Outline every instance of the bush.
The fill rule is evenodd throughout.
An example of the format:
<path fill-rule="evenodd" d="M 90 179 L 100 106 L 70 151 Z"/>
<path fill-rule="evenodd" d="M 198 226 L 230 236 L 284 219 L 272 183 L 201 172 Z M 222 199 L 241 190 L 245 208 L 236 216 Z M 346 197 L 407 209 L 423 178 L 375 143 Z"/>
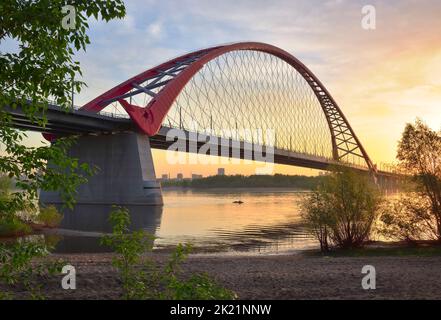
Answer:
<path fill-rule="evenodd" d="M 59 226 L 63 218 L 62 214 L 58 212 L 57 208 L 53 205 L 49 205 L 51 206 L 44 207 L 40 207 L 40 211 L 37 217 L 37 222 L 41 223 L 44 226 L 50 228 L 54 228 Z"/>
<path fill-rule="evenodd" d="M 142 230 L 133 232 L 129 231 L 130 220 L 129 213 L 127 209 L 115 206 L 110 214 L 109 221 L 113 227 L 113 231 L 111 235 L 105 235 L 101 240 L 101 244 L 112 248 L 116 254 L 112 261 L 112 265 L 119 270 L 123 288 L 123 298 L 127 300 L 132 299 L 141 299 L 146 296 L 145 273 L 138 270 L 136 266 L 142 263 L 142 255 L 146 252 L 151 251 L 153 243 L 153 239 L 149 234 Z"/>
<path fill-rule="evenodd" d="M 306 196 L 301 205 L 302 211 L 302 217 L 310 228 L 311 232 L 317 239 L 320 243 L 322 251 L 328 251 L 331 247 L 348 248 L 352 248 L 361 247 L 369 238 L 373 224 L 377 216 L 377 211 L 381 198 L 372 178 L 349 169 L 338 169 L 327 175 L 319 186 L 317 190 Z"/>
<path fill-rule="evenodd" d="M 113 266 L 118 269 L 122 282 L 124 299 L 235 299 L 235 294 L 219 285 L 207 275 L 193 275 L 187 280 L 182 280 L 180 266 L 190 251 L 190 246 L 178 245 L 163 269 L 158 267 L 153 259 L 144 254 L 152 250 L 154 237 L 143 230 L 133 232 L 129 230 L 130 220 L 128 209 L 114 206 L 109 219 L 113 227 L 113 233 L 103 237 L 101 243 L 112 248 L 116 254 L 112 262 Z"/>
<path fill-rule="evenodd" d="M 192 275 L 188 280 L 183 280 L 177 281 L 172 283 L 169 288 L 173 292 L 172 298 L 178 300 L 232 300 L 235 296 L 231 291 L 226 289 L 218 284 L 206 273 Z"/>
<path fill-rule="evenodd" d="M 422 214 L 423 221 L 429 231 L 435 231 L 437 240 L 441 242 L 441 131 L 437 132 L 432 130 L 425 124 L 421 120 L 417 120 L 414 124 L 407 124 L 398 145 L 397 159 L 400 161 L 399 166 L 406 175 L 412 175 L 416 183 L 416 187 L 414 191 L 418 193 L 417 197 L 421 200 L 421 205 L 425 206 L 428 210 L 419 210 L 422 209 L 412 205 L 409 212 L 410 217 Z M 416 212 L 411 212 L 417 209 Z"/>
<path fill-rule="evenodd" d="M 8 176 L 2 175 L 0 175 L 0 201 L 8 199 L 11 189 L 11 180 Z"/>
<path fill-rule="evenodd" d="M 0 216 L 2 217 L 6 215 L 10 212 L 9 207 L 11 188 L 11 180 L 8 176 L 0 175 Z"/>
<path fill-rule="evenodd" d="M 38 280 L 44 279 L 48 276 L 52 276 L 61 273 L 61 269 L 64 263 L 60 260 L 46 260 L 51 248 L 46 245 L 44 241 L 40 239 L 27 241 L 29 240 L 21 239 L 12 243 L 0 243 L 0 284 L 2 287 L 2 291 L 0 291 L 0 300 L 5 299 L 11 299 L 15 298 L 14 293 L 18 292 L 26 294 L 26 297 L 20 297 L 27 299 L 36 299 L 40 300 L 45 298 L 41 290 L 43 287 Z"/>
<path fill-rule="evenodd" d="M 329 243 L 328 241 L 330 229 L 333 221 L 332 216 L 328 215 L 331 213 L 326 209 L 326 204 L 324 203 L 324 199 L 321 195 L 319 191 L 315 191 L 310 194 L 306 196 L 301 205 L 302 207 L 302 216 L 314 237 L 318 240 L 320 244 L 320 248 L 322 252 L 329 251 Z"/>
<path fill-rule="evenodd" d="M 416 192 L 411 192 L 402 195 L 398 198 L 385 202 L 380 211 L 380 216 L 377 228 L 379 234 L 389 239 L 408 242 L 410 244 L 414 244 L 419 240 L 434 240 L 438 239 L 438 232 L 436 226 L 436 221 L 434 221 L 434 217 L 431 213 L 431 204 L 427 198 Z"/>
<path fill-rule="evenodd" d="M 32 228 L 27 224 L 24 222 L 19 218 L 15 216 L 5 216 L 0 218 L 0 237 L 9 237 L 29 234 L 30 233 L 32 232 Z"/>

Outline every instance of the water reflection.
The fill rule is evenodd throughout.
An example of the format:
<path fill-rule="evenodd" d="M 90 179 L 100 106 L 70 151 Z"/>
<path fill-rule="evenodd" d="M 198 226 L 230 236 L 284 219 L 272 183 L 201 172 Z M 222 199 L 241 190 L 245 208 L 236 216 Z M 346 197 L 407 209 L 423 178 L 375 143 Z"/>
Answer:
<path fill-rule="evenodd" d="M 155 249 L 162 249 L 181 243 L 192 243 L 197 251 L 260 252 L 277 252 L 293 249 L 302 249 L 316 247 L 316 242 L 306 233 L 305 228 L 302 224 L 298 207 L 298 201 L 303 194 L 293 190 L 269 189 L 243 190 L 239 189 L 233 189 L 229 191 L 221 190 L 200 191 L 178 190 L 163 190 L 164 207 L 150 206 L 128 206 L 132 221 L 132 229 L 143 229 L 156 236 Z M 56 252 L 102 252 L 108 249 L 99 246 L 99 239 L 103 233 L 111 232 L 111 227 L 108 221 L 111 206 L 83 205 L 76 207 L 73 212 L 66 212 L 61 229 L 55 232 L 63 237 L 56 247 Z M 238 200 L 242 201 L 242 204 L 233 203 Z"/>
<path fill-rule="evenodd" d="M 298 203 L 304 193 L 295 190 L 263 188 L 259 189 L 213 189 L 196 191 L 192 190 L 168 190 L 163 193 L 165 205 L 161 225 L 157 232 L 158 238 L 155 244 L 158 248 L 182 242 L 189 242 L 197 246 L 216 251 L 279 252 L 284 250 L 309 248 L 316 247 L 316 243 L 306 232 L 301 220 Z M 237 200 L 241 200 L 244 204 L 235 204 Z"/>
<path fill-rule="evenodd" d="M 112 207 L 109 205 L 76 205 L 73 210 L 63 209 L 64 218 L 61 223 L 60 230 L 54 232 L 62 237 L 56 246 L 55 251 L 67 253 L 96 252 L 104 252 L 109 251 L 108 248 L 102 247 L 99 243 L 100 237 L 105 233 L 110 233 L 112 228 L 108 220 Z M 142 206 L 138 205 L 134 206 L 125 206 L 129 209 L 131 221 L 130 230 L 144 230 L 154 235 L 159 227 L 161 222 L 161 218 L 163 209 L 162 206 Z"/>

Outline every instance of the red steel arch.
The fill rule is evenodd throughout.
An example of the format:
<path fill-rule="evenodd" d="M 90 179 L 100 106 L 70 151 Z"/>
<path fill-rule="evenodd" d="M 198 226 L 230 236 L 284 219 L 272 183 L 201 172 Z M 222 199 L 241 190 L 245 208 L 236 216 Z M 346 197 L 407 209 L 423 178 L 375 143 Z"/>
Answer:
<path fill-rule="evenodd" d="M 333 153 L 334 160 L 340 160 L 350 154 L 356 155 L 364 158 L 369 169 L 376 171 L 376 169 L 352 128 L 341 110 L 326 88 L 314 74 L 300 61 L 289 53 L 275 46 L 257 42 L 241 42 L 213 47 L 186 54 L 145 71 L 131 78 L 106 92 L 84 105 L 80 110 L 99 112 L 112 102 L 118 101 L 138 126 L 140 130 L 150 136 L 155 135 L 161 127 L 163 121 L 179 94 L 191 79 L 205 64 L 222 55 L 233 51 L 244 50 L 259 51 L 273 55 L 283 60 L 297 70 L 307 82 L 315 94 L 320 103 L 327 120 L 332 139 Z M 163 83 L 158 83 L 157 88 L 163 86 L 160 90 L 152 99 L 145 108 L 133 105 L 124 100 L 128 92 L 134 89 L 143 90 L 139 84 L 153 78 L 158 77 L 172 68 L 173 79 Z"/>

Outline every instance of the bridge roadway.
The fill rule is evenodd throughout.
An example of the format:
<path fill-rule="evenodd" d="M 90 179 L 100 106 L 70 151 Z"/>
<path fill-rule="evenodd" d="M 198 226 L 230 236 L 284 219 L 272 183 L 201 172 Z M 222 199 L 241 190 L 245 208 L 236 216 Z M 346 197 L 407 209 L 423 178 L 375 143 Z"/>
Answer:
<path fill-rule="evenodd" d="M 47 125 L 44 127 L 35 122 L 31 122 L 24 114 L 20 107 L 14 109 L 7 107 L 4 109 L 12 116 L 14 127 L 24 130 L 34 131 L 62 136 L 71 135 L 92 135 L 109 134 L 119 132 L 137 132 L 138 130 L 135 123 L 127 116 L 101 112 L 102 113 L 93 113 L 86 111 L 79 110 L 76 108 L 67 110 L 63 109 L 56 105 L 50 104 L 47 109 L 46 113 Z M 341 166 L 342 163 L 329 158 L 304 154 L 282 149 L 274 148 L 274 163 L 322 170 L 326 170 L 331 166 Z M 250 144 L 230 139 L 222 139 L 215 137 L 214 142 L 217 138 L 218 154 L 224 154 L 227 148 L 230 157 L 243 159 L 246 151 L 250 149 Z M 167 141 L 167 134 L 172 128 L 163 126 L 157 134 L 149 138 L 151 148 L 167 150 L 175 141 Z M 195 148 L 188 148 L 194 135 L 187 131 L 184 131 L 186 136 L 187 150 L 191 152 Z M 356 170 L 366 172 L 369 168 L 350 164 L 342 164 Z M 397 177 L 393 174 L 385 171 L 378 171 L 378 176 L 389 177 Z M 197 151 L 206 143 L 196 141 Z M 37 116 L 36 119 L 41 119 L 41 116 Z M 264 145 L 262 150 L 266 151 Z"/>

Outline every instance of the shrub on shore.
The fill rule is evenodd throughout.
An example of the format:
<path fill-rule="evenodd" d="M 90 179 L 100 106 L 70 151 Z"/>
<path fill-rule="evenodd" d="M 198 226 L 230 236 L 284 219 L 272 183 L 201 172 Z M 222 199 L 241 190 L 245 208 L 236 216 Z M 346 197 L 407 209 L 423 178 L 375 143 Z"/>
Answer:
<path fill-rule="evenodd" d="M 391 240 L 400 241 L 404 241 L 411 245 L 416 245 L 419 240 L 434 240 L 438 238 L 437 233 L 436 222 L 430 213 L 431 209 L 430 203 L 426 198 L 415 192 L 408 192 L 395 199 L 391 199 L 384 203 L 380 210 L 380 215 L 377 227 L 378 234 Z"/>
<path fill-rule="evenodd" d="M 116 255 L 113 259 L 112 264 L 119 272 L 121 278 L 124 299 L 195 299 L 235 299 L 235 294 L 219 285 L 212 278 L 205 274 L 192 275 L 187 279 L 182 279 L 180 266 L 190 252 L 190 246 L 179 244 L 164 267 L 158 267 L 153 259 L 145 255 L 152 250 L 154 237 L 143 230 L 135 231 L 129 231 L 130 221 L 129 213 L 126 208 L 114 207 L 110 215 L 109 220 L 113 227 L 113 233 L 103 237 L 101 243 L 113 249 Z"/>
<path fill-rule="evenodd" d="M 22 220 L 15 212 L 11 212 L 9 205 L 11 198 L 11 191 L 12 183 L 9 177 L 4 175 L 0 175 L 0 237 L 10 237 L 14 236 L 27 234 L 32 231 L 31 227 Z"/>
<path fill-rule="evenodd" d="M 424 234 L 430 234 L 430 237 L 441 242 L 441 131 L 437 132 L 431 129 L 425 124 L 421 120 L 417 120 L 414 124 L 407 124 L 399 142 L 397 157 L 400 162 L 399 167 L 408 175 L 412 175 L 414 185 L 414 189 L 408 194 L 407 198 L 412 197 L 419 202 L 404 200 L 407 208 L 404 218 L 412 220 L 417 219 L 421 227 Z"/>
<path fill-rule="evenodd" d="M 4 175 L 0 175 L 0 201 L 5 201 L 9 198 L 11 186 L 11 180 L 8 176 Z"/>
<path fill-rule="evenodd" d="M 32 228 L 26 223 L 21 220 L 20 218 L 13 216 L 8 216 L 4 217 L 0 217 L 0 237 L 13 237 L 28 234 L 32 232 Z"/>
<path fill-rule="evenodd" d="M 63 218 L 62 214 L 58 212 L 57 208 L 53 205 L 49 205 L 49 206 L 40 208 L 40 211 L 37 217 L 37 222 L 42 224 L 45 227 L 51 228 L 55 228 L 58 227 L 61 222 Z"/>
<path fill-rule="evenodd" d="M 48 276 L 53 276 L 61 273 L 62 266 L 66 263 L 60 260 L 52 260 L 46 259 L 51 249 L 42 239 L 36 239 L 29 240 L 21 239 L 10 243 L 0 243 L 0 285 L 2 289 L 0 292 L 0 300 L 7 300 L 16 298 L 15 293 L 21 293 L 26 295 L 25 299 L 40 300 L 46 299 L 43 293 L 43 285 L 40 283 Z"/>
<path fill-rule="evenodd" d="M 419 119 L 413 124 L 407 124 L 398 145 L 397 159 L 400 161 L 397 169 L 403 172 L 404 192 L 397 197 L 384 202 L 379 208 L 375 227 L 378 234 L 392 240 L 405 241 L 409 244 L 415 245 L 420 241 L 433 240 L 441 243 L 441 131 L 433 131 Z M 358 178 L 354 180 L 346 173 L 339 174 L 334 172 L 319 187 L 313 194 L 308 196 L 303 203 L 303 215 L 316 238 L 320 241 L 323 252 L 330 248 L 329 242 L 334 246 L 346 248 L 361 245 L 368 236 L 372 227 L 372 223 L 378 203 L 370 185 Z"/>
<path fill-rule="evenodd" d="M 357 173 L 352 170 L 340 168 L 334 170 L 331 174 L 326 176 L 323 181 L 315 191 L 305 197 L 301 205 L 302 209 L 302 216 L 309 227 L 313 236 L 320 242 L 321 250 L 326 251 L 334 247 L 347 249 L 361 247 L 369 239 L 373 225 L 377 216 L 377 210 L 381 201 L 381 196 L 371 177 Z"/>

